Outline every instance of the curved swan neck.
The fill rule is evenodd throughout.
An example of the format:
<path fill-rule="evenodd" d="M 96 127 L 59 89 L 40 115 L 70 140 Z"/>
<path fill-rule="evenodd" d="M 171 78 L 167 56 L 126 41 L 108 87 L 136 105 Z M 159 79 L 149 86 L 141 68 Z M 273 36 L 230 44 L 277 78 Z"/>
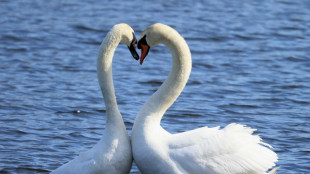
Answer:
<path fill-rule="evenodd" d="M 121 36 L 120 36 L 119 32 L 115 31 L 116 30 L 111 30 L 107 35 L 102 43 L 100 47 L 99 53 L 97 61 L 97 72 L 99 84 L 103 95 L 107 113 L 107 123 L 114 122 L 120 122 L 117 120 L 122 119 L 121 115 L 118 109 L 115 93 L 112 75 L 112 61 L 116 47 L 118 46 L 121 40 Z"/>
<path fill-rule="evenodd" d="M 152 124 L 157 123 L 158 126 L 162 117 L 166 110 L 170 107 L 180 94 L 184 88 L 188 80 L 191 70 L 192 63 L 191 60 L 191 55 L 188 46 L 182 36 L 181 36 L 174 30 L 169 28 L 168 31 L 164 31 L 162 35 L 163 39 L 161 41 L 170 51 L 172 55 L 172 68 L 167 78 L 161 86 L 151 97 L 146 103 L 141 110 L 137 116 L 141 115 L 140 119 L 141 118 L 146 119 L 141 122 L 146 122 L 150 121 Z"/>

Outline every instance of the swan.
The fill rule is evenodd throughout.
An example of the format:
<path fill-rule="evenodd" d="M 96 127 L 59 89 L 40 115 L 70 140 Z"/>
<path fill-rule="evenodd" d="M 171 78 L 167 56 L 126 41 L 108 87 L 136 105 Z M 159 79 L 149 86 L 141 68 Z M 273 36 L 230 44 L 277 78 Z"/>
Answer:
<path fill-rule="evenodd" d="M 140 64 L 142 64 L 150 48 L 162 43 L 168 48 L 172 55 L 172 68 L 167 78 L 157 91 L 151 96 L 138 113 L 133 126 L 131 138 L 132 146 L 133 158 L 139 169 L 144 174 L 234 174 L 239 173 L 254 174 L 262 174 L 274 166 L 277 159 L 277 154 L 270 150 L 271 146 L 263 142 L 258 135 L 252 135 L 254 129 L 245 126 L 240 124 L 233 123 L 228 125 L 222 129 L 218 127 L 202 127 L 190 131 L 174 134 L 168 132 L 159 125 L 165 111 L 170 107 L 180 94 L 187 82 L 191 71 L 191 54 L 187 44 L 181 35 L 169 26 L 158 23 L 152 25 L 142 32 L 141 37 L 138 43 L 138 48 L 141 49 Z M 276 168 L 270 172 L 275 174 Z"/>
<path fill-rule="evenodd" d="M 135 37 L 133 29 L 129 25 L 122 23 L 123 24 L 118 24 L 112 27 L 101 44 L 97 61 L 97 69 L 98 79 L 103 95 L 106 108 L 107 119 L 106 120 L 106 127 L 100 141 L 92 148 L 87 151 L 82 153 L 71 161 L 61 166 L 52 172 L 52 174 L 93 174 L 102 173 L 125 174 L 129 174 L 132 164 L 132 154 L 130 140 L 120 112 L 118 108 L 113 84 L 112 71 L 112 61 L 116 47 L 118 46 L 120 42 L 127 45 L 133 57 L 138 61 L 139 57 L 135 49 L 137 41 Z"/>

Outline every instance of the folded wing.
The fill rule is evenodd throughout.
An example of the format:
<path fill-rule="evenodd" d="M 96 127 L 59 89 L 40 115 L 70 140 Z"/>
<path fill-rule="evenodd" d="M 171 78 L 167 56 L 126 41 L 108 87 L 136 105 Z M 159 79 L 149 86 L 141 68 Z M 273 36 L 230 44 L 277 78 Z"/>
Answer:
<path fill-rule="evenodd" d="M 173 135 L 169 143 L 169 154 L 175 163 L 185 171 L 192 174 L 197 173 L 260 173 L 260 174 L 264 173 L 269 169 L 274 166 L 278 156 L 271 150 L 271 146 L 262 142 L 261 138 L 257 135 L 252 134 L 255 130 L 243 125 L 233 123 L 222 129 L 218 127 L 212 128 L 204 127 L 190 131 Z"/>

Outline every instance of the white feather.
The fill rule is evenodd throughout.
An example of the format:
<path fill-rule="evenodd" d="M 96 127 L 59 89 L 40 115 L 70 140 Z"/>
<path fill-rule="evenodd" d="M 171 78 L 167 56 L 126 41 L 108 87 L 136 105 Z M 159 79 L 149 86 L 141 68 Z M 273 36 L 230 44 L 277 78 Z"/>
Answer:
<path fill-rule="evenodd" d="M 278 156 L 271 150 L 271 146 L 263 142 L 258 135 L 253 135 L 254 129 L 238 124 L 232 123 L 222 129 L 218 127 L 211 128 L 205 127 L 177 134 L 171 134 L 165 130 L 160 126 L 160 122 L 165 112 L 173 103 L 180 94 L 185 86 L 191 70 L 191 56 L 190 51 L 184 39 L 173 29 L 168 26 L 161 24 L 154 24 L 141 33 L 141 38 L 145 37 L 147 44 L 151 47 L 161 43 L 168 47 L 172 55 L 173 62 L 172 69 L 168 77 L 161 86 L 144 105 L 137 115 L 132 132 L 132 146 L 134 159 L 142 174 L 203 174 L 262 174 L 274 166 Z"/>
<path fill-rule="evenodd" d="M 103 94 L 107 112 L 106 111 L 107 118 L 106 127 L 103 135 L 101 139 L 94 147 L 87 151 L 82 153 L 72 160 L 53 171 L 52 174 L 100 174 L 104 173 L 117 174 L 126 174 L 130 172 L 132 161 L 132 156 L 130 140 L 127 133 L 122 117 L 118 109 L 114 89 L 112 75 L 112 61 L 115 49 L 121 41 L 129 45 L 129 40 L 133 39 L 133 30 L 126 24 L 118 24 L 113 27 L 104 40 L 101 45 L 97 61 L 98 80 Z"/>

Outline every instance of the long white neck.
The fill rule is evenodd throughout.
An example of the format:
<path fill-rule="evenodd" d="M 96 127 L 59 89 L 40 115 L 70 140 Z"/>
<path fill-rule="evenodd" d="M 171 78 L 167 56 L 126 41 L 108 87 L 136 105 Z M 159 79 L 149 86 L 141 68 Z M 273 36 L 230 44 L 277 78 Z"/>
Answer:
<path fill-rule="evenodd" d="M 164 39 L 161 42 L 167 47 L 168 47 L 172 55 L 172 64 L 173 62 L 172 68 L 167 78 L 158 90 L 152 95 L 139 112 L 137 117 L 137 121 L 143 124 L 151 123 L 153 125 L 155 124 L 160 125 L 160 121 L 163 115 L 166 111 L 174 102 L 180 94 L 184 88 L 188 80 L 191 70 L 192 63 L 191 60 L 191 55 L 188 46 L 183 38 L 177 32 L 173 30 L 174 31 L 167 31 L 168 34 L 163 36 Z"/>
<path fill-rule="evenodd" d="M 123 123 L 123 121 L 120 113 L 118 109 L 115 93 L 112 74 L 112 61 L 116 47 L 118 46 L 121 40 L 121 37 L 116 30 L 111 30 L 107 35 L 102 43 L 100 47 L 99 53 L 97 61 L 97 72 L 99 84 L 101 88 L 106 108 L 107 118 L 106 122 L 109 124 Z"/>

